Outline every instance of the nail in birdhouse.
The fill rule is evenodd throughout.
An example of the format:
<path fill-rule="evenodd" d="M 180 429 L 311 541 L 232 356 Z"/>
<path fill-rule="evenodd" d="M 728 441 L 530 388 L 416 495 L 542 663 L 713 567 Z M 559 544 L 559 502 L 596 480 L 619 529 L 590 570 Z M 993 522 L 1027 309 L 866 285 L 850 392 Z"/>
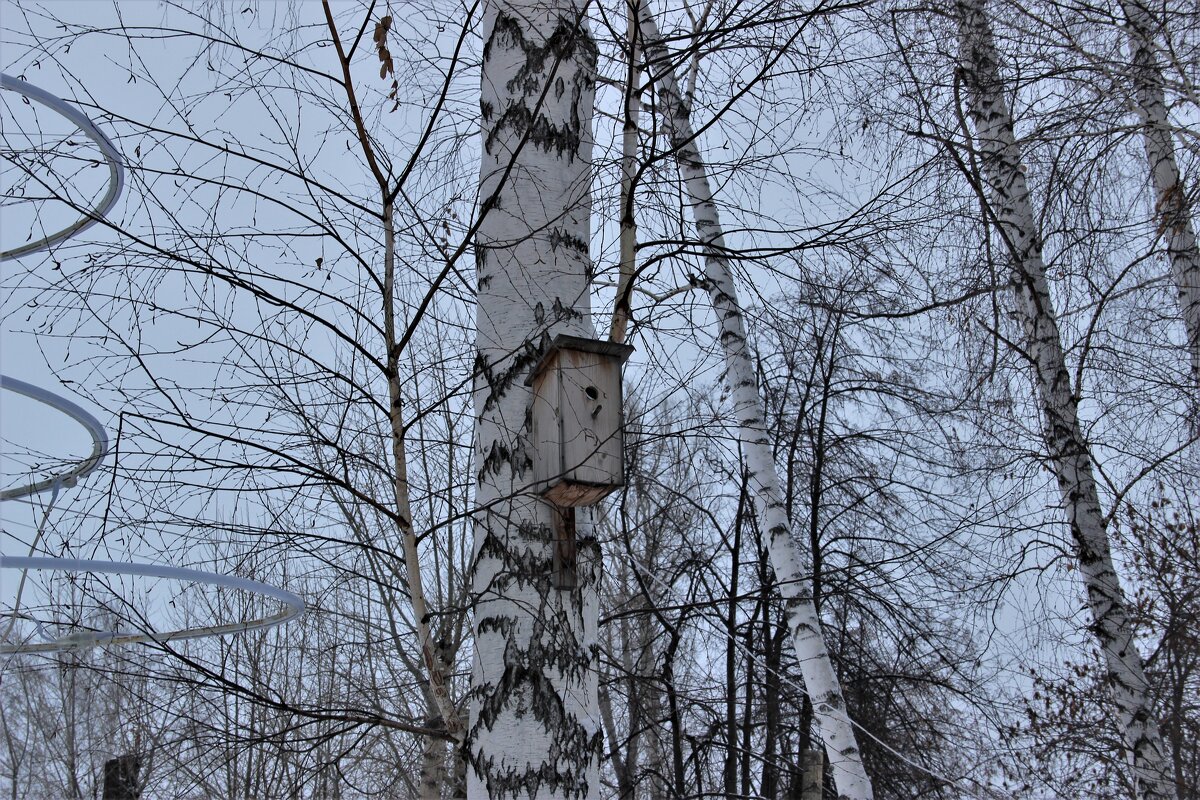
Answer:
<path fill-rule="evenodd" d="M 560 507 L 588 506 L 598 502 L 624 482 L 623 451 L 622 365 L 634 348 L 627 345 L 560 334 L 552 341 L 527 380 L 534 390 L 531 436 L 535 452 L 535 478 L 546 500 Z"/>

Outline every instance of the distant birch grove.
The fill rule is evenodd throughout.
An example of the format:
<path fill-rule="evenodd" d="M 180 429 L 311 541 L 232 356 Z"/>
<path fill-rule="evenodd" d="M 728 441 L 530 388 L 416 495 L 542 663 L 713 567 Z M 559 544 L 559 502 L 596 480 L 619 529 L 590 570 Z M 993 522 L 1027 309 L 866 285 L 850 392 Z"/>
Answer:
<path fill-rule="evenodd" d="M 7 568 L 0 581 L 0 793 L 10 798 L 317 798 L 645 800 L 692 798 L 1110 798 L 1187 800 L 1200 794 L 1200 250 L 1196 241 L 1200 151 L 1200 12 L 1193 2 L 1122 0 L 1096 5 L 969 0 L 936 3 L 511 0 L 148 4 L 7 0 L 2 71 L 63 98 L 110 137 L 124 164 L 127 191 L 103 219 L 37 255 L 20 247 L 87 217 L 105 188 L 101 154 L 69 121 L 5 88 L 2 107 L 3 172 L 0 283 L 4 374 L 68 394 L 102 422 L 112 446 L 97 471 L 2 507 L 2 553 L 174 565 L 263 581 L 303 596 L 307 614 L 279 628 L 183 641 L 22 652 L 35 644 L 115 630 L 172 631 L 270 616 L 275 601 L 224 587 L 79 572 L 31 571 L 16 610 Z M 84 456 L 68 420 L 4 392 L 0 489 L 44 481 Z"/>

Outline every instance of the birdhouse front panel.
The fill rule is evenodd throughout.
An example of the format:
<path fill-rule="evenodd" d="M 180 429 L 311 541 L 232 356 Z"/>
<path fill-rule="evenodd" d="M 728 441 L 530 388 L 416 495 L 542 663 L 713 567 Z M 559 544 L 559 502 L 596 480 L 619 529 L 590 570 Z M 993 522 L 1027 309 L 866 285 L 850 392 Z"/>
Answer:
<path fill-rule="evenodd" d="M 623 428 L 621 365 L 632 349 L 627 346 L 560 335 L 553 342 L 531 377 L 534 394 L 531 431 L 536 454 L 535 475 L 546 499 L 559 506 L 568 507 L 594 504 L 623 483 Z"/>
<path fill-rule="evenodd" d="M 596 354 L 575 350 L 562 350 L 559 365 L 562 427 L 562 465 L 568 479 L 576 483 L 619 486 L 623 481 L 623 472 L 621 424 L 620 365 L 609 359 L 596 358 Z"/>

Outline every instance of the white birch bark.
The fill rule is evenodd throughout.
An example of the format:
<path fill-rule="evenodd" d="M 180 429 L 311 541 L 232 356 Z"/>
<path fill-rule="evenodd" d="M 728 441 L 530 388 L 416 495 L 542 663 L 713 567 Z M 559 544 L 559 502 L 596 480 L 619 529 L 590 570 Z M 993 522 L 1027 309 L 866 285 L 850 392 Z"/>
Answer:
<path fill-rule="evenodd" d="M 413 610 L 414 623 L 428 682 L 428 691 L 440 719 L 440 723 L 456 744 L 462 741 L 463 733 L 458 711 L 450 695 L 447 678 L 449 669 L 435 646 L 430 625 L 430 612 L 424 587 L 410 500 L 407 470 L 406 441 L 398 350 L 396 345 L 394 288 L 395 280 L 394 207 L 387 201 L 384 205 L 385 260 L 384 305 L 384 331 L 388 347 L 386 360 L 389 389 L 389 410 L 394 476 L 393 489 L 398 525 L 401 533 L 408 591 Z M 444 750 L 444 741 L 427 736 L 426 749 L 440 747 Z M 435 800 L 439 796 L 422 793 L 422 800 Z"/>
<path fill-rule="evenodd" d="M 448 781 L 446 766 L 446 741 L 428 736 L 423 738 L 422 745 L 419 791 L 418 797 L 422 800 L 439 800 L 442 796 L 442 788 Z"/>
<path fill-rule="evenodd" d="M 622 140 L 619 249 L 620 253 L 619 275 L 613 316 L 610 331 L 610 340 L 624 344 L 631 312 L 631 296 L 635 270 L 636 230 L 634 183 L 636 172 L 638 120 L 640 109 L 638 94 L 638 14 L 639 0 L 628 0 L 628 59 L 625 92 Z"/>
<path fill-rule="evenodd" d="M 1155 201 L 1155 212 L 1159 234 L 1165 244 L 1185 328 L 1191 371 L 1190 395 L 1192 400 L 1189 410 L 1193 435 L 1200 431 L 1200 250 L 1197 246 L 1191 204 L 1180 176 L 1166 107 L 1163 75 L 1158 64 L 1154 42 L 1158 25 L 1151 11 L 1136 0 L 1123 0 L 1121 7 L 1126 18 L 1131 54 L 1131 75 Z"/>
<path fill-rule="evenodd" d="M 1140 655 L 1135 646 L 1126 601 L 1110 554 L 1110 545 L 1093 472 L 1090 451 L 1080 427 L 1077 408 L 1045 272 L 1040 236 L 1022 165 L 1022 158 L 1000 76 L 999 65 L 983 0 L 960 0 L 957 4 L 960 33 L 960 69 L 967 92 L 969 113 L 976 129 L 975 140 L 995 224 L 1011 263 L 1016 310 L 1023 327 L 1025 352 L 1033 367 L 1036 388 L 1044 416 L 1044 435 L 1066 511 L 1095 634 L 1105 659 L 1109 688 L 1118 710 L 1138 795 L 1144 798 L 1168 798 L 1168 771 Z"/>
<path fill-rule="evenodd" d="M 748 343 L 743 318 L 728 262 L 721 223 L 706 171 L 696 143 L 687 105 L 683 99 L 666 48 L 647 3 L 641 3 L 641 27 L 647 72 L 657 91 L 657 109 L 672 146 L 705 255 L 705 288 L 709 293 L 720 328 L 718 339 L 724 351 L 726 380 L 730 388 L 751 487 L 762 531 L 766 534 L 769 557 L 786 604 L 786 621 L 830 762 L 839 798 L 872 798 L 872 792 L 830 655 L 824 642 L 820 621 L 812 598 L 811 577 L 802 568 L 790 530 Z"/>
<path fill-rule="evenodd" d="M 478 287 L 476 379 L 476 509 L 473 575 L 475 652 L 468 750 L 468 797 L 589 798 L 599 797 L 599 756 L 603 738 L 598 714 L 597 623 L 598 548 L 580 512 L 576 590 L 553 588 L 553 542 L 558 513 L 532 490 L 534 453 L 527 438 L 532 397 L 525 380 L 541 352 L 543 337 L 563 333 L 591 337 L 589 297 L 589 191 L 596 48 L 583 18 L 583 3 L 572 0 L 497 0 L 488 4 L 483 18 L 481 212 L 485 215 L 476 235 Z"/>

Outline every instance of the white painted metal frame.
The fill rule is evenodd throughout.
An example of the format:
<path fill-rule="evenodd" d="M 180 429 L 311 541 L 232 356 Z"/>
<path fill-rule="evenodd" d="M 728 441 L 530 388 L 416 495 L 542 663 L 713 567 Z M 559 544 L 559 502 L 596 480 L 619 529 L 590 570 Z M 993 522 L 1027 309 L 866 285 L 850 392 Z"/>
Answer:
<path fill-rule="evenodd" d="M 103 631 L 75 632 L 48 642 L 0 646 L 0 654 L 33 653 L 46 653 L 89 648 L 100 645 L 144 643 L 163 643 L 270 628 L 292 620 L 304 613 L 306 604 L 298 595 L 255 580 L 197 570 L 161 565 L 44 557 L 16 557 L 0 556 L 0 569 L 14 569 L 48 571 L 74 571 L 105 574 L 130 575 L 179 580 L 247 591 L 277 600 L 284 604 L 284 609 L 272 615 L 248 621 L 176 630 L 165 632 Z M 38 624 L 44 638 L 45 624 Z"/>
<path fill-rule="evenodd" d="M 0 74 L 0 89 L 13 91 L 54 111 L 75 124 L 83 134 L 93 141 L 101 151 L 109 167 L 109 185 L 105 194 L 75 223 L 57 232 L 10 250 L 0 251 L 0 261 L 12 259 L 47 248 L 87 229 L 106 216 L 122 193 L 124 185 L 124 168 L 122 158 L 112 143 L 87 116 L 67 102 L 31 84 L 6 74 Z"/>
<path fill-rule="evenodd" d="M 40 643 L 0 644 L 0 654 L 45 653 L 115 644 L 162 643 L 270 628 L 294 619 L 305 612 L 305 602 L 294 593 L 251 579 L 172 566 L 63 558 L 37 557 L 0 556 L 0 569 L 51 571 L 74 571 L 173 579 L 247 591 L 280 601 L 285 608 L 274 614 L 254 620 L 162 632 L 108 631 L 76 632 Z M 124 189 L 124 162 L 112 143 L 87 116 L 67 102 L 12 76 L 0 73 L 0 89 L 14 91 L 64 116 L 97 145 L 109 166 L 109 185 L 103 197 L 74 224 L 43 238 L 0 253 L 0 262 L 43 250 L 89 228 L 109 213 Z M 10 377 L 0 376 L 0 388 L 16 392 L 49 406 L 71 417 L 88 431 L 93 441 L 92 453 L 68 471 L 43 480 L 0 492 L 0 501 L 16 499 L 52 489 L 57 497 L 59 487 L 73 487 L 79 479 L 92 472 L 108 453 L 108 436 L 99 421 L 82 407 L 52 392 Z M 49 639 L 45 624 L 34 620 L 42 639 Z M 15 608 L 8 615 L 33 619 Z"/>
<path fill-rule="evenodd" d="M 69 416 L 87 430 L 92 438 L 93 446 L 91 454 L 67 471 L 33 483 L 0 492 L 0 501 L 12 500 L 46 491 L 55 487 L 73 487 L 79 479 L 91 473 L 108 454 L 108 437 L 101 423 L 91 414 L 75 403 L 50 391 L 7 376 L 0 375 L 0 389 L 7 390 L 23 395 L 49 406 Z"/>

